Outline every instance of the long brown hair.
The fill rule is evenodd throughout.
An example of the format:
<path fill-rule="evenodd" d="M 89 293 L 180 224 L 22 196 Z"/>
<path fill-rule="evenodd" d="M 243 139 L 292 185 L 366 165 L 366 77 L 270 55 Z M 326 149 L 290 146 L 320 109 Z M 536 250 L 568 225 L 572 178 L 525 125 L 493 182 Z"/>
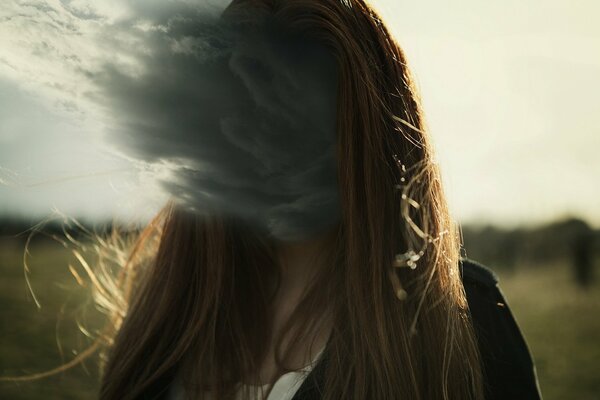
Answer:
<path fill-rule="evenodd" d="M 482 399 L 481 367 L 476 341 L 458 269 L 460 242 L 456 226 L 450 216 L 437 167 L 404 54 L 376 12 L 362 0 L 234 0 L 223 14 L 225 18 L 251 6 L 272 14 L 287 26 L 321 41 L 331 49 L 338 63 L 337 157 L 342 216 L 331 237 L 331 261 L 315 278 L 286 326 L 286 332 L 296 332 L 292 343 L 300 343 L 317 325 L 324 306 L 331 310 L 334 325 L 328 342 L 323 399 Z M 187 387 L 196 388 L 198 399 L 207 388 L 218 399 L 233 398 L 235 384 L 256 368 L 265 355 L 268 340 L 277 339 L 264 330 L 272 318 L 268 311 L 276 289 L 279 269 L 272 243 L 241 221 L 223 215 L 197 216 L 171 203 L 144 229 L 112 292 L 96 293 L 104 304 L 114 304 L 111 329 L 106 332 L 107 348 L 100 398 L 105 400 L 132 399 L 147 395 L 158 383 L 179 373 Z M 276 353 L 282 371 L 286 371 L 286 354 Z"/>

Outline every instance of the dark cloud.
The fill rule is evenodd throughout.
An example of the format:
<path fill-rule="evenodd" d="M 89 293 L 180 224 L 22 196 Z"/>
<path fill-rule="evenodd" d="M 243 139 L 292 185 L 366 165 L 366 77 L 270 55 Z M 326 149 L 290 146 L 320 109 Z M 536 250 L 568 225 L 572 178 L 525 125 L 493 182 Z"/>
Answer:
<path fill-rule="evenodd" d="M 137 159 L 149 163 L 168 163 L 174 172 L 161 183 L 167 191 L 198 212 L 218 211 L 239 216 L 252 221 L 279 239 L 292 240 L 308 236 L 330 225 L 340 217 L 334 146 L 336 121 L 337 65 L 328 49 L 306 37 L 290 32 L 267 15 L 256 15 L 251 25 L 223 21 L 214 7 L 202 7 L 185 2 L 132 2 L 132 6 L 141 20 L 131 19 L 120 27 L 122 33 L 129 28 L 137 46 L 131 49 L 137 60 L 137 69 L 128 69 L 116 62 L 105 62 L 101 69 L 89 75 L 100 89 L 98 99 L 113 117 L 107 133 L 119 149 Z"/>

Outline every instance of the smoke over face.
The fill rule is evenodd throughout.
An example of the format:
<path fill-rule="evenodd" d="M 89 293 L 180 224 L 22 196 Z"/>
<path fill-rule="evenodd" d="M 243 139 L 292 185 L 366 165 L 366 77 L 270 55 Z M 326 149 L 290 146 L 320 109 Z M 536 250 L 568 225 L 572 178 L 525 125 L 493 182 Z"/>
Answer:
<path fill-rule="evenodd" d="M 140 161 L 168 165 L 171 172 L 160 184 L 186 207 L 199 213 L 217 212 L 243 218 L 280 240 L 300 240 L 326 228 L 338 220 L 340 207 L 338 194 L 335 149 L 336 137 L 337 69 L 335 59 L 328 49 L 312 40 L 290 31 L 267 15 L 256 15 L 251 24 L 226 21 L 219 13 L 173 9 L 163 7 L 157 20 L 147 20 L 137 27 L 133 51 L 136 55 L 136 67 L 125 67 L 123 63 L 107 62 L 92 78 L 99 91 L 95 99 L 105 106 L 112 119 L 107 135 L 121 151 Z"/>

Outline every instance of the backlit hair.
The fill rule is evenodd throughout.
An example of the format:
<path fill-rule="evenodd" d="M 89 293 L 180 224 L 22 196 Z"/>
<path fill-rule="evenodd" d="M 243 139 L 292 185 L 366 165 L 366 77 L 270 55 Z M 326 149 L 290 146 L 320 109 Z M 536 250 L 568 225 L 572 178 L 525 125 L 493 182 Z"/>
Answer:
<path fill-rule="evenodd" d="M 219 399 L 232 399 L 238 382 L 261 365 L 270 339 L 280 343 L 287 332 L 295 332 L 290 343 L 299 345 L 318 328 L 325 309 L 333 315 L 333 329 L 328 344 L 323 399 L 482 399 L 482 375 L 477 343 L 458 269 L 460 241 L 455 223 L 451 219 L 416 92 L 412 84 L 404 54 L 376 12 L 362 0 L 234 0 L 222 16 L 240 18 L 251 8 L 272 14 L 288 27 L 318 40 L 334 52 L 339 68 L 337 123 L 337 163 L 342 218 L 330 235 L 327 267 L 319 271 L 280 337 L 272 338 L 264 330 L 272 317 L 267 311 L 278 284 L 267 280 L 279 274 L 273 244 L 239 220 L 221 215 L 199 217 L 169 203 L 143 231 L 115 280 L 97 279 L 96 298 L 111 315 L 111 322 L 100 341 L 106 345 L 100 399 L 119 400 L 154 396 L 157 385 L 180 373 L 185 386 L 201 400 L 206 389 Z M 286 373 L 289 353 L 278 347 L 277 360 L 281 371 Z"/>

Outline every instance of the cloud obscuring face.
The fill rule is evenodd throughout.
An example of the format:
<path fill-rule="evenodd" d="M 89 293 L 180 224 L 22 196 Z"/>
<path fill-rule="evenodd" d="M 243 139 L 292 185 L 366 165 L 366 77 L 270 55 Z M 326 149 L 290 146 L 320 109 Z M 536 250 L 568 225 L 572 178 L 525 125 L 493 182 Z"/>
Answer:
<path fill-rule="evenodd" d="M 92 32 L 89 43 L 99 47 L 93 60 L 66 60 L 79 75 L 84 87 L 89 88 L 83 96 L 102 111 L 105 136 L 118 151 L 144 163 L 167 165 L 171 173 L 161 179 L 161 185 L 185 205 L 200 213 L 217 211 L 238 216 L 253 222 L 280 240 L 294 240 L 304 238 L 330 225 L 340 217 L 336 175 L 335 150 L 337 72 L 335 60 L 327 49 L 307 39 L 291 33 L 266 16 L 256 18 L 251 26 L 226 22 L 220 18 L 219 7 L 209 7 L 206 2 L 140 2 L 129 3 L 128 16 L 110 18 L 99 13 L 101 8 L 81 7 L 67 11 L 69 23 L 61 26 L 83 33 Z M 71 2 L 63 2 L 66 11 Z M 105 2 L 105 11 L 112 8 Z"/>

